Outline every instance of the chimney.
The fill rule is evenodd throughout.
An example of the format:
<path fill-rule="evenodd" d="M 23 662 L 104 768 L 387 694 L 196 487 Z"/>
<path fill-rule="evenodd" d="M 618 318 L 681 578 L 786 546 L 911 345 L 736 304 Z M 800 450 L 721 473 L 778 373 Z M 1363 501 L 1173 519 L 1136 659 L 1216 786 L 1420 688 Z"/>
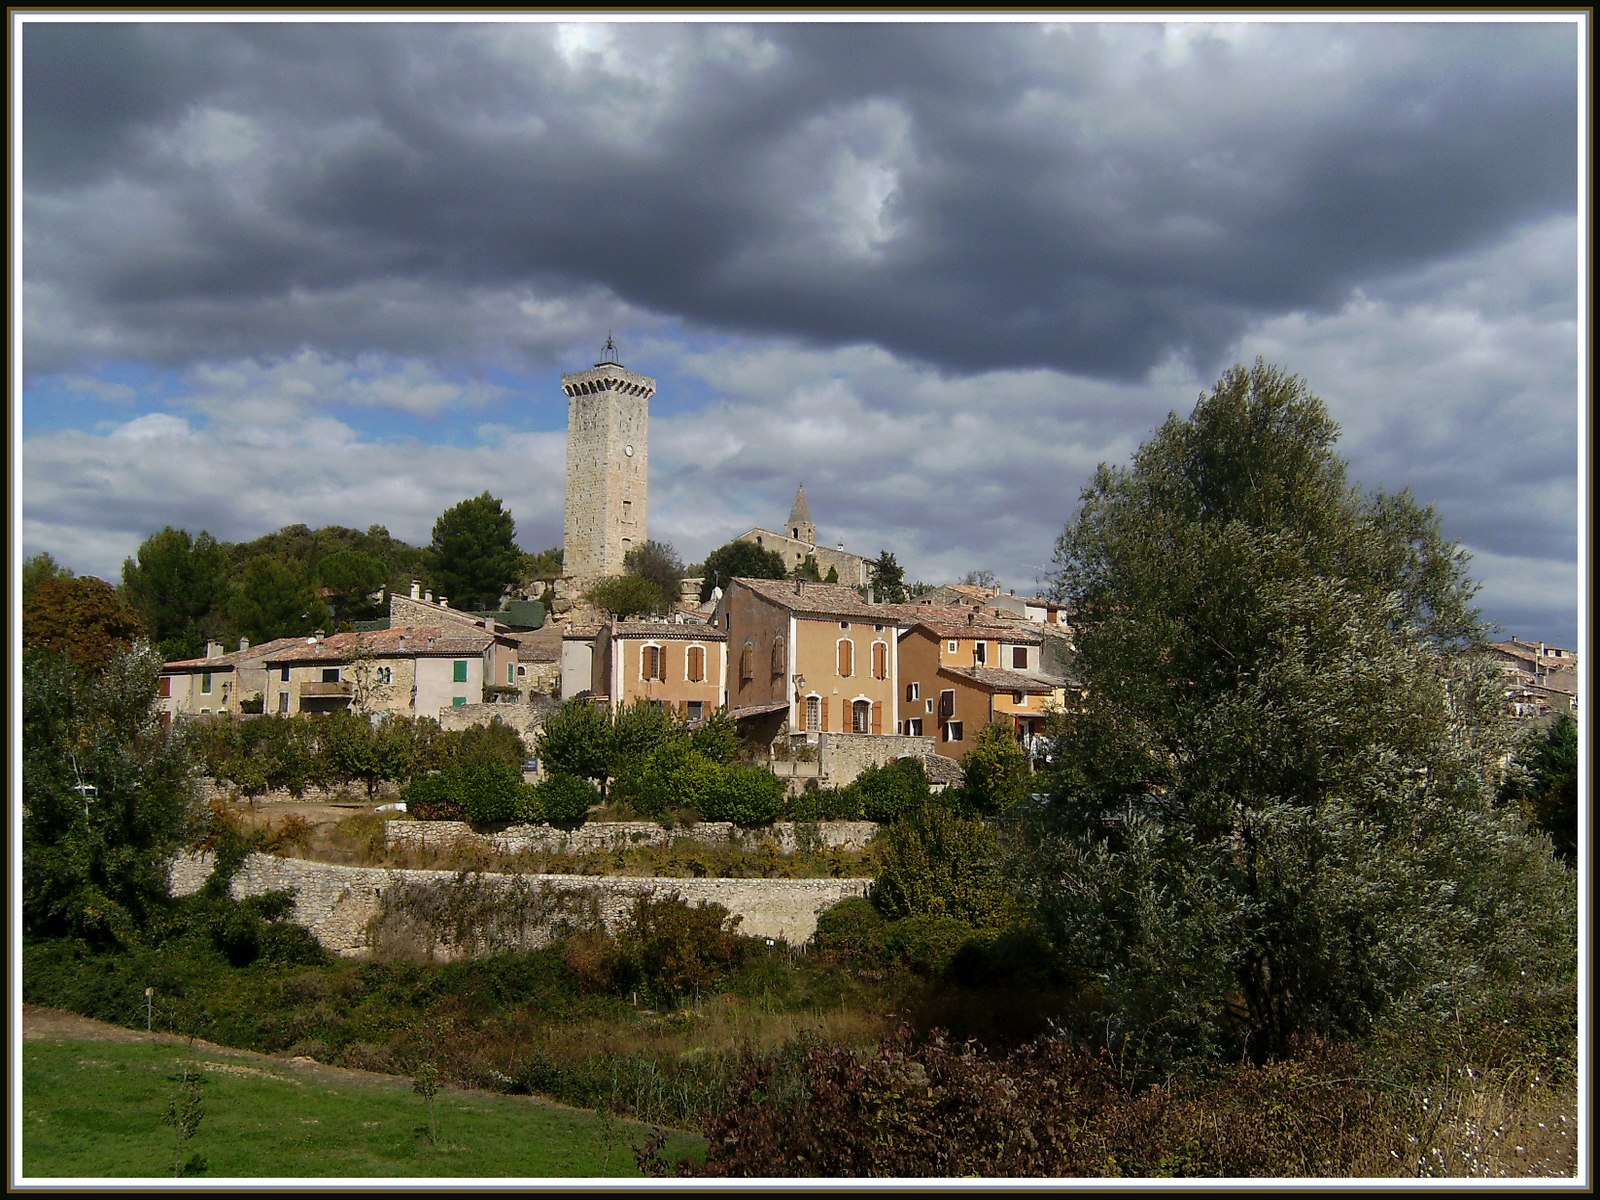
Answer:
<path fill-rule="evenodd" d="M 866 587 L 866 593 L 865 597 L 866 603 L 870 605 L 874 603 L 874 593 L 872 583 L 869 581 Z"/>
<path fill-rule="evenodd" d="M 797 578 L 794 581 L 794 592 L 796 596 L 802 595 L 803 585 L 801 580 Z"/>
<path fill-rule="evenodd" d="M 969 625 L 975 625 L 975 620 L 976 612 L 968 612 L 967 620 Z"/>
<path fill-rule="evenodd" d="M 224 652 L 221 643 L 209 640 L 206 644 L 206 659 L 213 659 L 220 658 Z"/>
<path fill-rule="evenodd" d="M 420 599 L 420 595 L 421 583 L 419 579 L 413 578 L 410 583 L 410 598 L 414 600 Z"/>
<path fill-rule="evenodd" d="M 249 638 L 241 636 L 238 645 L 238 650 L 241 652 L 248 650 L 250 646 Z"/>
<path fill-rule="evenodd" d="M 447 607 L 447 601 L 445 596 L 440 595 L 437 602 L 440 608 Z"/>
<path fill-rule="evenodd" d="M 434 600 L 431 588 L 424 591 L 424 598 L 427 603 L 432 604 Z"/>
<path fill-rule="evenodd" d="M 493 635 L 495 623 L 493 616 L 485 616 L 483 620 L 483 627 L 486 632 Z"/>

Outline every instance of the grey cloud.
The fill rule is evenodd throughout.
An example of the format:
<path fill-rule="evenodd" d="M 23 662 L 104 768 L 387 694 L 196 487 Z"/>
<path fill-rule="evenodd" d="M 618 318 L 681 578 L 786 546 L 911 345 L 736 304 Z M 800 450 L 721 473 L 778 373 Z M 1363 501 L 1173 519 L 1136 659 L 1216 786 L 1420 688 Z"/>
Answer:
<path fill-rule="evenodd" d="M 274 25 L 45 27 L 25 44 L 27 190 L 43 214 L 29 231 L 30 278 L 63 290 L 77 321 L 122 326 L 150 355 L 176 354 L 196 303 L 224 305 L 239 332 L 229 349 L 280 352 L 325 335 L 328 299 L 353 287 L 536 288 L 546 295 L 602 287 L 629 306 L 726 330 L 780 334 L 824 346 L 866 341 L 955 372 L 1035 365 L 1132 380 L 1171 353 L 1207 368 L 1254 317 L 1286 308 L 1330 309 L 1361 279 L 1481 244 L 1516 224 L 1573 205 L 1574 84 L 1568 30 L 1510 25 L 1263 30 L 1248 52 L 1202 41 L 1187 59 L 1159 59 L 1157 31 L 1085 26 L 1046 36 L 1029 26 L 803 25 L 753 26 L 754 64 L 711 54 L 715 26 L 616 26 L 606 54 L 562 60 L 553 27 Z M 804 211 L 846 168 L 883 172 L 885 236 L 871 255 L 833 247 Z M 207 106 L 246 113 L 262 127 L 258 160 L 228 167 L 180 164 L 150 148 L 186 115 Z M 1253 110 L 1251 55 L 1273 54 L 1275 38 L 1296 54 L 1323 44 L 1348 48 L 1342 90 Z M 65 265 L 112 178 L 152 187 L 164 237 L 113 215 L 93 261 Z M 1174 134 L 1122 118 L 1093 93 L 1119 71 L 1148 107 L 1214 104 L 1216 123 Z M 904 120 L 903 146 L 872 139 L 871 114 Z M 442 340 L 472 333 L 444 301 L 435 309 Z M 294 297 L 287 320 L 253 327 L 252 312 Z M 238 170 L 260 183 L 240 194 Z"/>

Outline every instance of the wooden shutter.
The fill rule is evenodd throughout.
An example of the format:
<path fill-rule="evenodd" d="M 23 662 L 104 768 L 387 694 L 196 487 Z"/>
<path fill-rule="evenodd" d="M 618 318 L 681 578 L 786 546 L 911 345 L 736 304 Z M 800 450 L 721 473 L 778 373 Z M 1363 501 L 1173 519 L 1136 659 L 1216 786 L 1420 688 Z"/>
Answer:
<path fill-rule="evenodd" d="M 882 702 L 871 702 L 871 721 L 870 728 L 872 734 L 877 735 L 882 734 L 882 719 L 883 707 Z"/>
<path fill-rule="evenodd" d="M 820 702 L 821 712 L 821 731 L 826 732 L 830 730 L 830 697 L 822 697 Z"/>

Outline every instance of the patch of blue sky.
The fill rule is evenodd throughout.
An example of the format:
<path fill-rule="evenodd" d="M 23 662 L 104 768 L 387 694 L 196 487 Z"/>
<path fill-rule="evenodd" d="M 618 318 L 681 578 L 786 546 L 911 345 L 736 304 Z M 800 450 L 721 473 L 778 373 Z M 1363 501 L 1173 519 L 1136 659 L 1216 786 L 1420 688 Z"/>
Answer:
<path fill-rule="evenodd" d="M 115 364 L 95 370 L 40 376 L 28 381 L 23 390 L 21 410 L 23 435 L 78 430 L 101 432 L 152 412 L 170 411 L 186 389 L 180 372 L 139 364 Z"/>

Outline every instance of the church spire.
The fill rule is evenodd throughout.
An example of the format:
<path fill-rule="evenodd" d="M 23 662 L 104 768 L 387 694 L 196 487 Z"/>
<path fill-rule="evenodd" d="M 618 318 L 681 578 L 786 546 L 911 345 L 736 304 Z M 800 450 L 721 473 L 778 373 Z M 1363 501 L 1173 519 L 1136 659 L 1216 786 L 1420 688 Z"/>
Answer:
<path fill-rule="evenodd" d="M 797 491 L 795 499 L 787 524 L 787 532 L 790 537 L 808 544 L 816 545 L 816 532 L 802 484 Z"/>

